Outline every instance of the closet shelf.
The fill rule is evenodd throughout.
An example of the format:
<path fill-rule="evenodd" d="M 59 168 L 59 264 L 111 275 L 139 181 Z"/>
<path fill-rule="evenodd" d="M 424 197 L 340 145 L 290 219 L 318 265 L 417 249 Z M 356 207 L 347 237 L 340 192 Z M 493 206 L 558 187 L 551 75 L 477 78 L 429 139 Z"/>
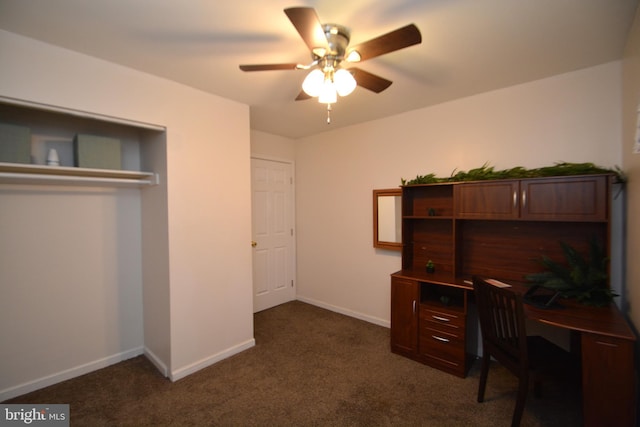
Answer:
<path fill-rule="evenodd" d="M 97 169 L 37 165 L 0 162 L 0 182 L 51 184 L 67 183 L 72 184 L 97 184 L 119 186 L 123 185 L 132 186 L 148 186 L 157 185 L 159 181 L 158 173 L 119 170 Z"/>

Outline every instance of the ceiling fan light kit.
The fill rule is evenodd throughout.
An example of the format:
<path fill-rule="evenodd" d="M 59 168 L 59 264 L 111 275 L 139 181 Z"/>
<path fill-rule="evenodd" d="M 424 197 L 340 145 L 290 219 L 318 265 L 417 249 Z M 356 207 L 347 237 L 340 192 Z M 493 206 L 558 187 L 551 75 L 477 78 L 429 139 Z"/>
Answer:
<path fill-rule="evenodd" d="M 357 84 L 351 73 L 347 70 L 342 68 L 335 71 L 331 68 L 327 68 L 322 71 L 319 69 L 312 70 L 307 76 L 303 82 L 302 87 L 305 93 L 312 97 L 318 97 L 320 103 L 328 103 L 321 99 L 336 99 L 335 95 L 346 96 L 353 92 Z"/>
<path fill-rule="evenodd" d="M 415 25 L 411 24 L 347 49 L 350 41 L 350 32 L 346 27 L 335 24 L 321 24 L 314 9 L 307 7 L 294 7 L 283 10 L 310 50 L 312 61 L 310 65 L 298 64 L 281 64 L 239 65 L 242 71 L 253 71 L 313 69 L 302 82 L 302 91 L 295 100 L 302 100 L 317 96 L 319 102 L 327 104 L 327 123 L 330 123 L 331 104 L 337 102 L 338 95 L 342 97 L 347 96 L 359 86 L 377 93 L 381 92 L 391 85 L 391 81 L 354 67 L 346 68 L 341 66 L 343 62 L 347 64 L 366 60 L 407 47 L 421 43 L 421 34 Z"/>

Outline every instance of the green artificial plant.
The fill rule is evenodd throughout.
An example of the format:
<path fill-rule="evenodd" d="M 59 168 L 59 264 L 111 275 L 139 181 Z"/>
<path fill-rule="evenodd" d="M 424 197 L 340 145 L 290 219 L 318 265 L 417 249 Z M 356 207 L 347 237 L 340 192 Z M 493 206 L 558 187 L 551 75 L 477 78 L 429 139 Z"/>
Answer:
<path fill-rule="evenodd" d="M 618 295 L 609 288 L 608 281 L 607 265 L 609 260 L 594 236 L 590 242 L 589 258 L 586 259 L 572 247 L 564 242 L 560 242 L 567 264 L 561 264 L 544 255 L 540 261 L 546 271 L 530 274 L 524 277 L 533 285 L 538 285 L 559 293 L 564 298 L 575 298 L 582 303 L 588 305 L 603 306 L 609 304 Z"/>
<path fill-rule="evenodd" d="M 519 166 L 504 170 L 498 170 L 486 163 L 480 167 L 472 169 L 468 171 L 460 171 L 454 170 L 449 177 L 438 177 L 432 173 L 425 175 L 418 175 L 415 179 L 407 180 L 401 177 L 401 185 L 411 185 L 456 182 L 488 180 L 505 179 L 516 179 L 559 176 L 564 176 L 609 173 L 615 174 L 616 182 L 622 183 L 626 182 L 626 177 L 622 170 L 618 167 L 612 168 L 604 168 L 591 163 L 580 163 L 558 162 L 551 166 L 532 169 L 528 169 Z"/>

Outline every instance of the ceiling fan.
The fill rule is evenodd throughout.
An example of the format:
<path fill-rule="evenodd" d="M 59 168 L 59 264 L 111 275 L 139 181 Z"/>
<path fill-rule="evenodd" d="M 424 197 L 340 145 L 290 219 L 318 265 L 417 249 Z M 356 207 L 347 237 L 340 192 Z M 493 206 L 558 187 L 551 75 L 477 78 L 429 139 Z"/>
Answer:
<path fill-rule="evenodd" d="M 293 70 L 312 70 L 305 79 L 302 85 L 302 89 L 295 101 L 318 97 L 319 102 L 327 104 L 327 123 L 330 123 L 331 104 L 337 102 L 337 95 L 346 96 L 352 92 L 357 85 L 379 94 L 391 85 L 391 81 L 356 67 L 343 68 L 344 63 L 356 63 L 417 44 L 421 43 L 421 33 L 413 23 L 365 42 L 349 47 L 350 30 L 342 25 L 321 23 L 314 8 L 306 7 L 285 8 L 285 13 L 310 50 L 312 61 L 308 64 L 287 63 L 275 64 L 239 65 L 240 69 L 244 71 Z"/>

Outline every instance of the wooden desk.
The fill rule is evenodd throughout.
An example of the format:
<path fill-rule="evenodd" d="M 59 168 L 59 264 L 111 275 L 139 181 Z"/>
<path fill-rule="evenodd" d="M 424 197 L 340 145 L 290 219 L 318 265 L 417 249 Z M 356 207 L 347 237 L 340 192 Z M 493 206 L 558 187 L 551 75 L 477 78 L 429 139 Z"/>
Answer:
<path fill-rule="evenodd" d="M 634 351 L 636 338 L 634 333 L 614 303 L 607 307 L 594 307 L 582 305 L 575 301 L 566 299 L 558 301 L 564 308 L 550 309 L 542 309 L 525 303 L 525 315 L 531 320 L 569 330 L 579 334 L 577 342 L 580 348 L 582 364 L 582 385 L 584 426 L 634 426 L 636 417 L 636 377 Z"/>

